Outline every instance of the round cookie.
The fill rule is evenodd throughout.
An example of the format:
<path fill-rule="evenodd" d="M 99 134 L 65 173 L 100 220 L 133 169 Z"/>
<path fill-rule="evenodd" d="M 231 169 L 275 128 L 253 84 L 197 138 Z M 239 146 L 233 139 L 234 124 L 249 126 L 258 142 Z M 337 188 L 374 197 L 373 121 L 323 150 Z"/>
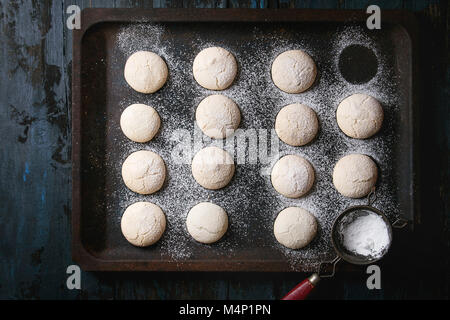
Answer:
<path fill-rule="evenodd" d="M 374 98 L 365 94 L 353 94 L 342 101 L 338 106 L 336 114 L 337 122 L 341 130 L 349 137 L 360 139 L 365 139 L 370 137 L 379 131 L 382 125 L 384 115 L 383 114 L 383 109 L 380 103 Z"/>
<path fill-rule="evenodd" d="M 207 244 L 213 243 L 219 240 L 226 233 L 228 226 L 228 219 L 227 214 L 223 208 L 215 204 L 207 202 L 203 202 L 194 206 L 189 212 L 186 221 L 187 229 L 189 233 L 196 241 Z"/>
<path fill-rule="evenodd" d="M 338 192 L 347 197 L 354 198 L 360 198 L 367 195 L 375 185 L 377 179 L 378 173 L 377 167 L 374 161 L 368 156 L 361 154 L 350 154 L 340 159 L 336 164 L 333 171 L 333 183 Z"/>
<path fill-rule="evenodd" d="M 207 189 L 219 189 L 225 187 L 230 181 L 234 175 L 235 167 L 233 159 L 229 153 L 224 150 L 217 147 L 206 147 L 199 151 L 194 157 L 192 161 L 192 173 L 195 180 L 202 186 Z"/>
<path fill-rule="evenodd" d="M 121 115 L 120 121 L 120 125 L 123 132 L 130 140 L 137 142 L 144 143 L 149 141 L 155 136 L 158 131 L 160 127 L 160 118 L 158 114 L 155 109 L 150 106 L 142 104 L 132 104 L 123 111 Z"/>
<path fill-rule="evenodd" d="M 290 207 L 281 211 L 276 218 L 274 225 L 274 234 L 278 242 L 288 248 L 293 249 L 299 249 L 308 245 L 314 238 L 317 232 L 317 222 L 315 217 L 310 213 L 308 211 L 298 207 Z"/>
<path fill-rule="evenodd" d="M 130 190 L 140 194 L 150 194 L 154 193 L 160 189 L 164 182 L 166 174 L 166 168 L 163 159 L 157 154 L 151 151 L 143 150 L 132 153 L 127 157 L 122 166 L 122 177 L 125 184 Z"/>
<path fill-rule="evenodd" d="M 311 188 L 314 182 L 315 176 L 313 167 L 307 160 L 297 155 L 286 155 L 277 161 L 272 169 L 271 178 L 272 184 L 276 191 L 288 198 L 299 198 L 308 192 Z"/>
<path fill-rule="evenodd" d="M 301 50 L 289 50 L 278 55 L 272 64 L 272 79 L 275 85 L 284 92 L 291 93 L 300 93 L 309 89 L 314 82 L 317 74 L 317 68 L 312 58 L 308 54 Z"/>
<path fill-rule="evenodd" d="M 227 50 L 220 47 L 211 47 L 203 50 L 195 57 L 193 64 L 193 74 L 196 81 L 204 88 L 212 90 L 223 90 L 229 87 L 235 79 L 237 72 L 237 64 L 234 56 Z"/>
<path fill-rule="evenodd" d="M 160 89 L 166 82 L 168 75 L 168 69 L 166 64 L 162 58 L 153 52 L 143 51 L 138 51 L 131 55 L 126 62 L 124 72 L 124 76 L 128 84 L 135 90 L 142 93 L 153 93 Z"/>
<path fill-rule="evenodd" d="M 124 213 L 121 220 L 121 229 L 124 236 L 130 243 L 136 246 L 143 247 L 151 245 L 155 243 L 160 239 L 166 228 L 166 219 L 164 214 L 160 207 L 150 202 L 138 202 L 129 206 Z"/>
<path fill-rule="evenodd" d="M 316 113 L 308 106 L 301 104 L 291 104 L 282 108 L 277 115 L 275 123 L 275 129 L 277 134 L 282 141 L 292 146 L 301 146 L 307 144 L 312 141 L 317 134 L 319 128 L 319 124 Z"/>
<path fill-rule="evenodd" d="M 203 132 L 203 133 L 212 138 L 218 139 L 222 139 L 232 135 L 239 125 L 241 118 L 240 111 L 235 102 L 229 98 L 223 95 L 210 95 L 201 101 L 196 110 L 196 120 L 199 127 Z"/>

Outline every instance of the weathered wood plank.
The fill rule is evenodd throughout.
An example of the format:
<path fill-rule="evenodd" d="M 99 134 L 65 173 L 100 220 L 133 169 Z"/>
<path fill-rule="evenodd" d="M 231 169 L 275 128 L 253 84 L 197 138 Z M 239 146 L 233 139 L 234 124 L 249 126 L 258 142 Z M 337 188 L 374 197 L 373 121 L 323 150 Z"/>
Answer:
<path fill-rule="evenodd" d="M 8 185 L 0 183 L 0 227 L 2 234 L 2 244 L 0 269 L 2 274 L 0 290 L 0 296 L 12 298 L 25 298 L 36 299 L 43 296 L 62 294 L 61 285 L 65 280 L 64 269 L 53 261 L 70 261 L 70 214 L 70 129 L 63 63 L 64 59 L 61 17 L 63 16 L 61 2 L 23 2 L 20 6 L 13 2 L 1 2 L 0 41 L 2 45 L 0 64 L 2 68 L 0 92 L 0 106 L 3 111 L 0 116 L 0 131 L 4 141 L 0 154 L 0 175 L 3 179 L 8 176 L 13 179 Z M 67 297 L 75 296 L 66 292 Z"/>
<path fill-rule="evenodd" d="M 343 8 L 348 9 L 364 9 L 368 7 L 370 5 L 378 5 L 380 8 L 385 9 L 401 9 L 403 1 L 401 0 L 377 0 L 371 1 L 365 0 L 367 1 L 349 0 L 344 0 L 343 7 Z"/>
<path fill-rule="evenodd" d="M 141 8 L 148 7 L 149 4 L 151 9 L 152 6 L 153 8 L 153 1 L 132 0 L 131 0 L 114 0 L 114 7 L 117 8 Z"/>
<path fill-rule="evenodd" d="M 282 0 L 278 1 L 279 3 L 279 7 L 282 8 L 294 8 L 295 6 L 295 0 Z"/>
<path fill-rule="evenodd" d="M 109 8 L 114 7 L 115 2 L 114 1 L 102 0 L 91 0 L 90 3 L 90 7 L 95 8 Z"/>
<path fill-rule="evenodd" d="M 229 8 L 250 8 L 252 4 L 252 1 L 250 0 L 228 0 L 228 4 Z"/>
<path fill-rule="evenodd" d="M 337 0 L 295 0 L 295 8 L 318 8 L 327 9 L 338 8 L 339 6 L 339 1 Z"/>

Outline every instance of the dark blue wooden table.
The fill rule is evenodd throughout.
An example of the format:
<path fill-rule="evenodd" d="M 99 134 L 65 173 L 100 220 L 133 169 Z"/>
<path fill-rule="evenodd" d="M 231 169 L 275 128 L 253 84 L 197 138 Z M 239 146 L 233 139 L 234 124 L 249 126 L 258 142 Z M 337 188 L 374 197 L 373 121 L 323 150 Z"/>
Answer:
<path fill-rule="evenodd" d="M 394 257 L 382 263 L 382 289 L 369 291 L 366 286 L 365 269 L 355 273 L 338 273 L 334 279 L 322 282 L 320 288 L 310 297 L 314 299 L 371 299 L 448 298 L 450 278 L 449 195 L 449 41 L 450 9 L 447 1 L 408 0 L 380 1 L 348 0 L 308 0 L 222 1 L 206 0 L 202 1 L 72 0 L 57 1 L 0 0 L 0 243 L 0 299 L 72 299 L 76 298 L 101 299 L 279 299 L 305 275 L 289 273 L 82 273 L 82 289 L 69 291 L 66 287 L 66 267 L 72 264 L 70 244 L 71 240 L 71 69 L 72 34 L 66 25 L 66 8 L 73 3 L 81 8 L 92 7 L 216 7 L 364 9 L 370 4 L 377 4 L 383 9 L 404 9 L 414 11 L 420 23 L 421 47 L 420 69 L 423 98 L 420 108 L 420 179 L 421 221 L 416 227 L 411 241 L 397 246 Z"/>

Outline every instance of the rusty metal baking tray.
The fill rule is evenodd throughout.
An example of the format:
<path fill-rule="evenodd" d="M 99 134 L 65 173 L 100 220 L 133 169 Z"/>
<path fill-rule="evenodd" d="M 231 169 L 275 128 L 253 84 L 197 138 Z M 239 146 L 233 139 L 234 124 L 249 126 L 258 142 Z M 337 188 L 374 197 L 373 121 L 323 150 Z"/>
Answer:
<path fill-rule="evenodd" d="M 123 79 L 123 68 L 127 55 L 117 50 L 117 37 L 122 27 L 133 24 L 158 24 L 175 45 L 173 54 L 180 53 L 179 60 L 191 61 L 198 50 L 196 42 L 200 39 L 230 48 L 239 57 L 246 55 L 263 55 L 264 44 L 279 39 L 289 42 L 306 41 L 314 53 L 320 71 L 328 72 L 333 59 L 330 55 L 331 37 L 348 24 L 365 28 L 367 13 L 360 11 L 305 10 L 199 9 L 86 9 L 81 13 L 82 28 L 73 32 L 72 101 L 72 150 L 73 172 L 72 217 L 72 258 L 85 270 L 136 271 L 312 271 L 315 264 L 302 261 L 293 268 L 290 260 L 279 248 L 267 244 L 274 242 L 271 223 L 274 212 L 269 213 L 265 224 L 255 218 L 261 212 L 274 210 L 263 191 L 270 189 L 266 182 L 258 179 L 249 167 L 238 165 L 236 175 L 231 184 L 221 191 L 205 191 L 193 185 L 192 192 L 199 192 L 199 201 L 208 198 L 220 203 L 222 198 L 232 204 L 229 212 L 245 211 L 247 232 L 244 236 L 232 228 L 223 241 L 217 247 L 198 244 L 186 237 L 181 237 L 182 245 L 190 254 L 187 258 L 175 259 L 161 251 L 164 241 L 147 249 L 136 248 L 127 243 L 120 232 L 120 217 L 124 209 L 123 195 L 129 195 L 120 178 L 120 165 L 130 148 L 118 125 L 118 120 L 123 109 L 123 97 L 147 102 L 148 97 L 132 91 Z M 393 94 L 397 96 L 397 114 L 386 112 L 392 126 L 379 133 L 379 139 L 390 136 L 390 152 L 382 183 L 387 185 L 400 214 L 412 222 L 417 221 L 415 135 L 414 111 L 417 103 L 417 86 L 415 80 L 416 24 L 413 15 L 400 11 L 383 11 L 381 30 L 370 31 L 371 37 L 385 51 L 386 63 L 393 77 L 386 81 L 396 81 Z M 189 131 L 193 126 L 193 114 L 198 98 L 173 90 L 170 78 L 168 84 L 152 96 L 163 105 L 168 96 L 179 94 L 178 100 L 182 105 L 164 106 L 163 127 L 171 120 L 190 124 Z M 168 186 L 177 184 L 177 174 L 189 176 L 189 166 L 185 166 L 178 174 L 165 153 L 165 160 L 169 165 Z M 165 201 L 174 201 L 174 195 L 165 190 L 148 197 L 139 198 L 157 202 L 166 210 Z M 273 128 L 274 112 L 258 113 L 258 124 L 266 128 Z M 163 136 L 143 146 L 157 151 L 171 145 Z M 318 139 L 328 140 L 331 146 L 344 137 L 328 137 L 326 132 L 320 132 Z M 255 30 L 259 30 L 260 45 L 253 47 L 249 39 L 254 36 Z M 326 226 L 322 226 L 319 235 L 326 247 L 328 236 Z M 180 231 L 169 219 L 166 234 Z M 337 214 L 339 204 L 325 208 L 331 216 Z M 336 149 L 330 148 L 323 157 L 337 157 Z M 244 113 L 242 128 L 252 127 L 251 123 Z M 332 252 L 325 250 L 316 260 L 326 259 Z M 239 193 L 231 191 L 238 184 L 242 184 Z M 268 86 L 263 78 L 256 86 Z M 362 76 L 370 70 L 357 70 Z M 318 177 L 331 184 L 329 177 Z M 167 112 L 174 112 L 168 120 Z M 231 248 L 222 243 L 231 242 Z"/>

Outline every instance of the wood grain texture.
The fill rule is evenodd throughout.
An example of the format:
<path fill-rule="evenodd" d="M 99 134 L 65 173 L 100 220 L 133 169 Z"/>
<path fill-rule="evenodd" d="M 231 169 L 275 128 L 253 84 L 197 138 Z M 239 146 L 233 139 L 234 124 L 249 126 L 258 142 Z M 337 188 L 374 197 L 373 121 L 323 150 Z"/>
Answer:
<path fill-rule="evenodd" d="M 416 254 L 403 256 L 401 269 L 392 261 L 383 261 L 383 290 L 368 291 L 365 285 L 366 275 L 364 270 L 351 276 L 339 272 L 334 279 L 323 281 L 318 289 L 311 295 L 311 299 L 380 299 L 449 298 L 449 230 L 450 213 L 449 202 L 449 82 L 449 10 L 447 1 L 427 0 L 364 1 L 360 0 L 318 0 L 243 1 L 229 0 L 162 1 L 114 0 L 14 1 L 0 0 L 0 107 L 0 134 L 2 141 L 0 152 L 0 235 L 0 298 L 5 299 L 229 299 L 279 299 L 303 278 L 297 274 L 230 273 L 82 273 L 82 290 L 66 290 L 66 267 L 71 264 L 70 242 L 71 174 L 70 104 L 72 35 L 65 25 L 67 6 L 74 4 L 83 7 L 138 7 L 142 8 L 181 7 L 321 8 L 364 9 L 369 4 L 376 4 L 385 9 L 404 8 L 416 12 L 421 26 L 421 71 L 424 95 L 420 130 L 421 170 L 427 172 L 421 176 L 421 202 L 428 205 L 423 208 L 421 225 L 415 230 L 415 243 L 403 244 Z M 428 281 L 427 273 L 432 273 L 437 279 L 432 282 Z"/>

